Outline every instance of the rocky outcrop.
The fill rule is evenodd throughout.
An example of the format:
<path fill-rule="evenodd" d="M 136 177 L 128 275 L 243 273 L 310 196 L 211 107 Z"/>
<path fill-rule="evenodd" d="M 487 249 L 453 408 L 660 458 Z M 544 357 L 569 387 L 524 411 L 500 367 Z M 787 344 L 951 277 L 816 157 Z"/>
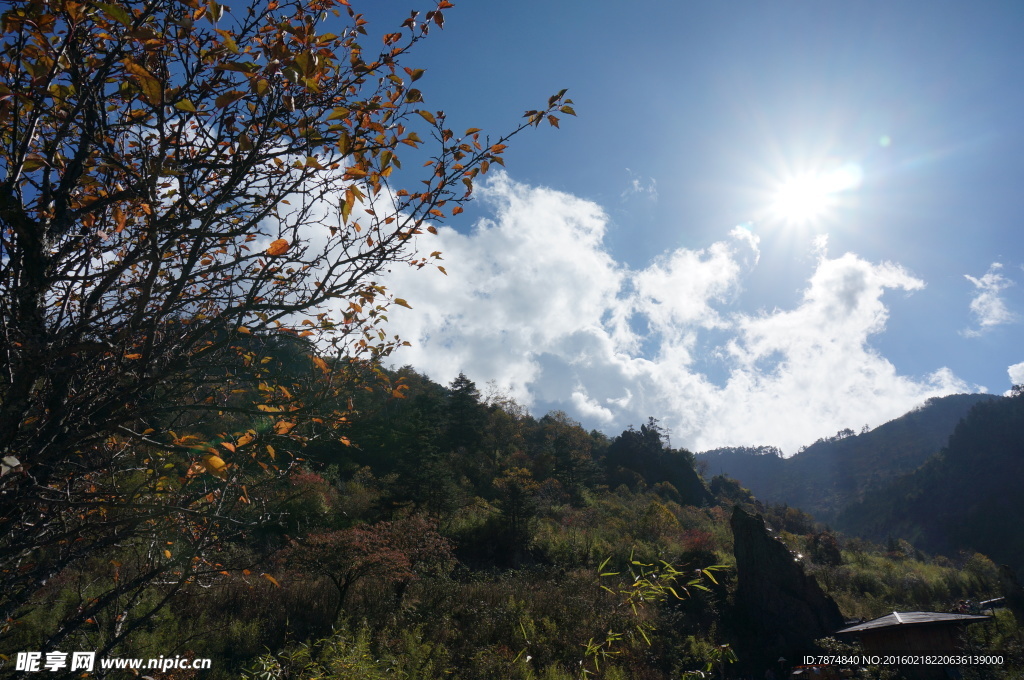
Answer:
<path fill-rule="evenodd" d="M 844 620 L 835 602 L 824 593 L 814 578 L 805 573 L 802 566 L 783 543 L 771 535 L 760 515 L 752 516 L 736 506 L 731 521 L 737 570 L 736 613 L 746 641 L 750 662 L 772 663 L 781 656 L 791 660 L 812 650 L 814 640 L 828 636 L 843 626 Z"/>

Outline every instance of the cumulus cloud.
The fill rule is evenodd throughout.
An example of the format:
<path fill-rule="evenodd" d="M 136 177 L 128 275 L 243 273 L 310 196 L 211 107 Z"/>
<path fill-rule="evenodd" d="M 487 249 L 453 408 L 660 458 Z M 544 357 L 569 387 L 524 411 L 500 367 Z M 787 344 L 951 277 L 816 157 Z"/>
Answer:
<path fill-rule="evenodd" d="M 974 294 L 969 307 L 971 313 L 978 327 L 965 329 L 962 333 L 968 337 L 975 337 L 979 336 L 992 327 L 1013 322 L 1017 316 L 1010 311 L 1000 293 L 1015 284 L 1000 273 L 1003 266 L 1001 263 L 993 263 L 982 277 L 978 278 L 968 275 L 963 276 L 975 286 Z"/>
<path fill-rule="evenodd" d="M 617 300 L 626 271 L 600 247 L 608 219 L 597 204 L 550 190 L 526 188 L 501 173 L 477 189 L 478 196 L 493 208 L 494 219 L 481 221 L 469 236 L 444 226 L 429 247 L 444 252 L 448 276 L 423 270 L 397 269 L 388 281 L 389 288 L 409 301 L 415 311 L 396 310 L 391 314 L 394 328 L 414 344 L 397 358 L 446 381 L 462 370 L 479 380 L 494 379 L 520 400 L 529 403 L 537 391 L 546 352 L 570 364 L 586 364 L 591 356 L 612 353 L 636 343 Z"/>
<path fill-rule="evenodd" d="M 1011 385 L 1015 386 L 1020 385 L 1024 385 L 1024 362 L 1015 364 L 1008 367 L 1007 371 L 1011 381 Z"/>
<path fill-rule="evenodd" d="M 478 189 L 492 216 L 466 235 L 444 227 L 429 245 L 444 253 L 448 275 L 397 268 L 386 284 L 415 308 L 390 312 L 393 329 L 413 344 L 394 357 L 445 383 L 462 371 L 478 382 L 493 380 L 534 411 L 561 408 L 586 425 L 614 433 L 653 414 L 672 430 L 674 443 L 698 450 L 727 445 L 773 444 L 789 452 L 842 428 L 886 422 L 932 397 L 968 389 L 945 367 L 923 377 L 904 376 L 871 346 L 871 337 L 883 331 L 889 314 L 883 298 L 887 290 L 918 291 L 925 284 L 895 263 L 872 263 L 850 253 L 830 259 L 823 240 L 815 244 L 818 262 L 796 306 L 752 315 L 739 310 L 745 276 L 759 263 L 759 239 L 750 229 L 739 227 L 706 248 L 669 251 L 639 270 L 617 262 L 602 244 L 610 220 L 598 204 L 546 188 L 525 186 L 500 173 Z M 723 371 L 712 378 L 701 370 L 710 356 Z"/>
<path fill-rule="evenodd" d="M 755 316 L 736 314 L 736 336 L 727 346 L 734 360 L 727 385 L 716 393 L 717 401 L 708 427 L 703 428 L 697 438 L 700 449 L 731 439 L 740 444 L 776 443 L 791 451 L 796 440 L 808 443 L 819 436 L 864 422 L 878 425 L 931 396 L 967 390 L 967 386 L 944 368 L 921 380 L 899 375 L 893 365 L 870 346 L 870 337 L 883 331 L 889 313 L 881 298 L 887 289 L 914 291 L 925 285 L 895 263 L 873 264 L 849 253 L 833 259 L 822 256 L 797 307 Z M 815 427 L 829 431 L 809 437 Z"/>

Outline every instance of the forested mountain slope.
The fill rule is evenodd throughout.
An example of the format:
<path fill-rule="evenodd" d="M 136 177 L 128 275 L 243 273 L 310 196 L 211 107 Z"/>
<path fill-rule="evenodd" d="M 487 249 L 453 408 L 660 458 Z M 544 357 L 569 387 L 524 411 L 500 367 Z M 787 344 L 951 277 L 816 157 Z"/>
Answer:
<path fill-rule="evenodd" d="M 705 461 L 708 475 L 726 474 L 738 480 L 761 500 L 773 503 L 783 503 L 803 509 L 822 521 L 832 521 L 843 508 L 860 500 L 867 490 L 878 487 L 897 477 L 915 470 L 944 446 L 956 426 L 974 405 L 999 398 L 986 394 L 962 394 L 933 399 L 917 409 L 872 430 L 857 434 L 848 429 L 839 432 L 836 436 L 819 440 L 786 460 L 772 447 L 721 449 L 696 454 L 697 461 Z"/>
<path fill-rule="evenodd" d="M 907 539 L 920 549 L 936 553 L 954 554 L 962 550 L 983 552 L 998 562 L 1007 563 L 1019 572 L 1024 570 L 1024 494 L 1021 489 L 1024 478 L 1024 392 L 1012 397 L 991 400 L 976 405 L 954 431 L 945 449 L 919 469 L 865 494 L 862 501 L 852 505 L 839 515 L 836 523 L 845 530 L 878 539 L 894 536 Z"/>

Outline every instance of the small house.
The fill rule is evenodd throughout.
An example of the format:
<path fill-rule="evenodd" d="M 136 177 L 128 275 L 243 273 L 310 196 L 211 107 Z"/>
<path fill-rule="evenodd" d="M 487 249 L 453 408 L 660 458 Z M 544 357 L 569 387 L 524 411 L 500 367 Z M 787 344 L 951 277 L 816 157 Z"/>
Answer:
<path fill-rule="evenodd" d="M 964 631 L 967 625 L 989 620 L 990 616 L 934 612 L 893 612 L 888 615 L 838 630 L 835 636 L 859 639 L 865 655 L 877 656 L 896 662 L 888 665 L 898 666 L 902 676 L 910 680 L 944 680 L 958 675 L 955 668 L 937 664 L 908 664 L 899 662 L 915 656 L 938 656 L 955 654 L 961 651 Z"/>

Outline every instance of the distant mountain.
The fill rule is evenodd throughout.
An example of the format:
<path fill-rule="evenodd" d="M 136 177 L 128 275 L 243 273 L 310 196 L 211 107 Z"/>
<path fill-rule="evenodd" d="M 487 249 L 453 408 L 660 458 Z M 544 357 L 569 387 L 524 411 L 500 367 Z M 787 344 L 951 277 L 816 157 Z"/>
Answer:
<path fill-rule="evenodd" d="M 1024 571 L 1024 406 L 1024 392 L 1013 397 L 997 399 L 977 404 L 955 429 L 945 449 L 919 469 L 865 494 L 861 502 L 853 504 L 838 516 L 837 525 L 845 531 L 883 540 L 888 536 L 904 538 L 927 552 L 951 554 L 964 550 L 984 553 L 997 562 L 1008 564 L 1020 573 Z"/>
<path fill-rule="evenodd" d="M 850 430 L 839 431 L 836 436 L 820 440 L 790 458 L 782 458 L 779 451 L 771 447 L 718 449 L 697 454 L 696 459 L 705 463 L 707 475 L 725 474 L 737 480 L 764 502 L 783 503 L 803 509 L 822 521 L 832 522 L 847 505 L 860 502 L 867 491 L 881 487 L 921 466 L 945 445 L 959 422 L 975 405 L 1000 399 L 988 394 L 962 394 L 932 399 L 917 409 L 872 430 L 858 434 Z"/>

